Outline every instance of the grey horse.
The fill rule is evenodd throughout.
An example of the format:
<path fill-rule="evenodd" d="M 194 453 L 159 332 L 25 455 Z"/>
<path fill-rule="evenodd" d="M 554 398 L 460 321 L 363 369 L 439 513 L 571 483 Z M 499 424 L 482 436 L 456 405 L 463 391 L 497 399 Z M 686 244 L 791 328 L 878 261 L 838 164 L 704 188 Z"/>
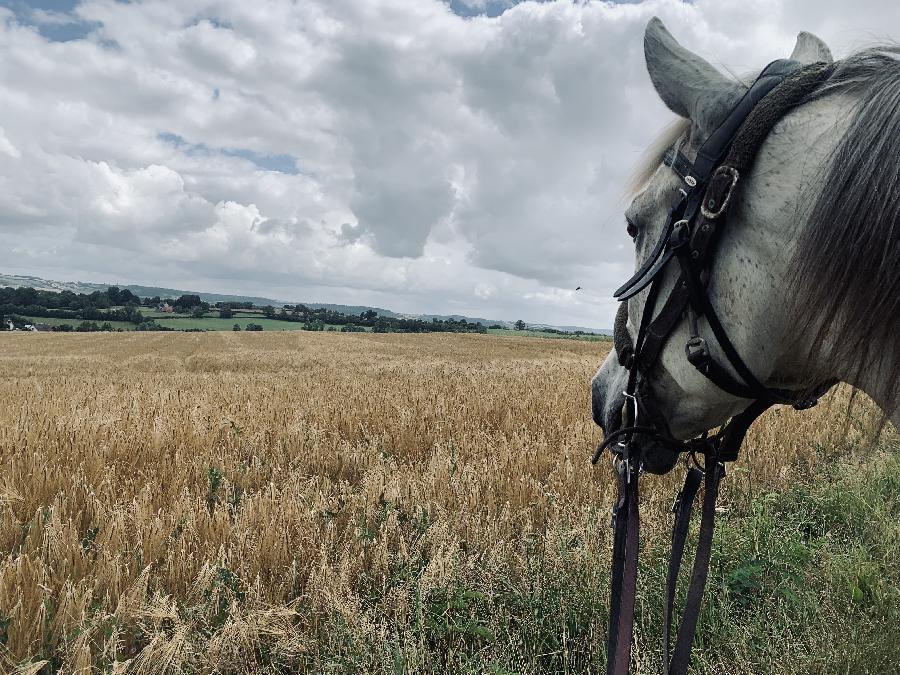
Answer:
<path fill-rule="evenodd" d="M 760 149 L 751 175 L 743 177 L 729 212 L 728 224 L 714 257 L 709 286 L 710 298 L 740 354 L 757 378 L 767 386 L 800 391 L 827 380 L 846 381 L 869 395 L 896 426 L 900 427 L 900 95 L 900 46 L 887 46 L 860 51 L 837 63 L 834 73 L 824 85 L 777 124 Z M 656 17 L 649 22 L 644 37 L 646 63 L 652 83 L 664 104 L 680 118 L 650 152 L 646 165 L 639 170 L 634 199 L 626 211 L 627 228 L 635 241 L 637 265 L 647 256 L 666 221 L 668 207 L 682 185 L 674 170 L 662 164 L 663 151 L 676 145 L 689 159 L 744 92 L 747 85 L 724 76 L 704 59 L 681 46 Z M 750 401 L 727 394 L 696 371 L 686 360 L 684 347 L 690 335 L 684 319 L 672 334 L 648 378 L 655 405 L 675 438 L 688 439 L 720 425 L 747 407 Z M 612 350 L 592 380 L 592 409 L 595 422 L 608 434 L 620 427 L 627 373 Z M 819 37 L 801 32 L 790 58 L 805 63 L 833 60 L 830 50 Z M 628 330 L 634 340 L 646 291 L 629 300 Z M 666 297 L 677 273 L 671 264 L 661 296 Z M 720 363 L 727 364 L 713 338 L 709 348 Z M 701 334 L 710 335 L 709 327 L 701 323 Z"/>

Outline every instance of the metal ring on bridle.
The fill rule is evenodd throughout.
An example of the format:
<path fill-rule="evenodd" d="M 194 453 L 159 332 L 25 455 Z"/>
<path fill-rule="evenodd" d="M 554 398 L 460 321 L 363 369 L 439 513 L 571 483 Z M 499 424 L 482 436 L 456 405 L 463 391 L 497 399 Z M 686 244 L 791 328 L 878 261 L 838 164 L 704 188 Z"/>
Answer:
<path fill-rule="evenodd" d="M 717 176 L 727 175 L 731 177 L 731 183 L 722 201 L 715 210 L 711 210 L 716 207 L 714 201 L 711 200 L 712 208 L 707 208 L 707 203 L 703 201 L 700 208 L 702 215 L 709 220 L 713 220 L 719 217 L 724 213 L 728 206 L 735 187 L 739 179 L 739 173 L 737 169 L 731 166 L 725 165 L 721 165 L 714 171 L 710 180 L 711 186 Z"/>

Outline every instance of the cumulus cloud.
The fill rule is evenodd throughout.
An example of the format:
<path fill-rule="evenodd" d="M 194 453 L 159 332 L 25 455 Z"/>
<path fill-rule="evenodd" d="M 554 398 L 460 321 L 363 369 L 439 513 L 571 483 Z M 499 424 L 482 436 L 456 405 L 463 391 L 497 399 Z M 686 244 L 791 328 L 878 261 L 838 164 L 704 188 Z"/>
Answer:
<path fill-rule="evenodd" d="M 138 282 L 270 295 L 290 299 L 379 304 L 405 311 L 453 312 L 571 324 L 610 326 L 615 308 L 608 295 L 632 266 L 632 251 L 621 221 L 622 195 L 630 166 L 670 115 L 656 98 L 643 67 L 641 33 L 650 15 L 660 15 L 683 43 L 733 72 L 745 72 L 789 53 L 798 30 L 818 31 L 840 53 L 883 36 L 883 26 L 900 25 L 896 2 L 865 0 L 855 3 L 771 0 L 648 0 L 638 3 L 489 0 L 318 0 L 248 3 L 231 0 L 187 0 L 177 3 L 82 0 L 68 11 L 0 10 L 0 232 L 9 246 L 5 269 L 97 281 Z"/>
<path fill-rule="evenodd" d="M 0 152 L 14 159 L 20 158 L 21 154 L 17 148 L 10 142 L 2 128 L 0 128 Z"/>

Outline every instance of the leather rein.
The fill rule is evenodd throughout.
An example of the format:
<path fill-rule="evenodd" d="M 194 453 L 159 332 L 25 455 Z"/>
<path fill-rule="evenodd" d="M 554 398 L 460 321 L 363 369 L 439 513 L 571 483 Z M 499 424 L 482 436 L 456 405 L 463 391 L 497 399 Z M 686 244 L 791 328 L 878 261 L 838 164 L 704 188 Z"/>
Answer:
<path fill-rule="evenodd" d="M 735 460 L 747 431 L 755 419 L 774 404 L 789 404 L 800 410 L 811 407 L 834 382 L 823 383 L 811 396 L 765 386 L 743 361 L 720 320 L 707 293 L 714 252 L 741 176 L 749 173 L 760 146 L 776 122 L 822 84 L 833 72 L 832 64 L 819 63 L 803 66 L 795 61 L 779 60 L 768 65 L 724 120 L 702 145 L 693 163 L 677 150 L 668 150 L 663 160 L 685 183 L 657 243 L 635 274 L 613 294 L 622 302 L 648 289 L 635 343 L 626 338 L 627 302 L 623 302 L 616 320 L 616 350 L 620 364 L 629 371 L 622 428 L 608 434 L 592 456 L 595 464 L 607 447 L 613 451 L 618 490 L 612 521 L 614 531 L 607 652 L 607 675 L 626 675 L 630 668 L 639 545 L 638 480 L 644 466 L 640 438 L 650 438 L 676 452 L 691 452 L 697 468 L 690 469 L 672 510 L 675 516 L 665 595 L 663 640 L 665 673 L 672 675 L 686 674 L 709 567 L 715 514 L 715 503 L 726 462 Z M 689 363 L 726 393 L 751 401 L 747 408 L 718 430 L 684 442 L 673 438 L 655 411 L 646 375 L 655 364 L 674 329 L 686 317 L 691 333 L 684 350 Z M 694 500 L 702 481 L 705 485 L 698 545 L 682 617 L 673 653 L 670 648 L 675 589 L 682 562 Z M 731 369 L 714 359 L 698 327 L 704 317 Z M 664 302 L 660 302 L 664 272 L 673 261 L 678 265 L 678 278 Z M 706 457 L 702 468 L 696 458 L 699 453 Z"/>

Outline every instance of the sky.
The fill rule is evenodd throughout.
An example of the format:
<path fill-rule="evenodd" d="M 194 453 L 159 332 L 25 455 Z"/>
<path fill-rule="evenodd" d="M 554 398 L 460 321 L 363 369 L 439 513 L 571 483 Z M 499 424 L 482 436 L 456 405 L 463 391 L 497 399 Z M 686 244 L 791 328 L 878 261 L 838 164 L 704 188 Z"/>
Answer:
<path fill-rule="evenodd" d="M 894 0 L 647 0 L 643 2 L 472 0 L 199 0 L 118 2 L 111 0 L 0 0 L 0 230 L 4 243 L 0 271 L 66 280 L 152 285 L 300 301 L 375 305 L 409 313 L 451 314 L 609 328 L 616 308 L 610 293 L 631 273 L 634 255 L 622 216 L 630 168 L 672 115 L 655 95 L 643 65 L 642 32 L 649 18 L 658 14 L 680 42 L 728 72 L 746 73 L 791 53 L 797 32 L 808 29 L 827 41 L 837 56 L 883 39 L 900 39 L 900 4 Z"/>

